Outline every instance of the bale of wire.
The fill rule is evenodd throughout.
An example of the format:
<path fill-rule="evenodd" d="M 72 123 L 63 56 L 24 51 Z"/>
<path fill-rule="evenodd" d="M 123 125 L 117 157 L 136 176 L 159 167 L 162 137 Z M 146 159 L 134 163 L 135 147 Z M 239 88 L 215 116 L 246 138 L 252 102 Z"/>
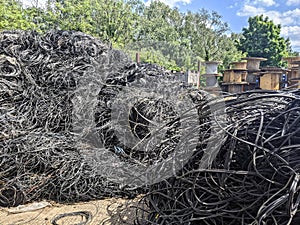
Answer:
<path fill-rule="evenodd" d="M 70 31 L 56 31 L 52 30 L 43 35 L 33 31 L 4 31 L 0 33 L 0 206 L 15 206 L 29 202 L 44 199 L 65 202 L 81 201 L 98 198 L 114 196 L 133 196 L 134 192 L 126 192 L 121 190 L 118 184 L 110 181 L 103 175 L 95 172 L 91 164 L 87 161 L 82 152 L 84 148 L 79 143 L 74 126 L 76 118 L 74 106 L 78 106 L 74 101 L 81 77 L 88 77 L 99 76 L 94 80 L 105 75 L 100 72 L 108 70 L 108 64 L 115 60 L 114 56 L 118 54 L 99 40 L 83 33 Z M 84 103 L 78 110 L 84 111 Z M 97 149 L 103 152 L 104 148 Z"/>
<path fill-rule="evenodd" d="M 99 40 L 83 33 L 70 31 L 58 31 L 52 30 L 42 35 L 33 31 L 4 31 L 0 33 L 0 189 L 0 206 L 14 206 L 43 199 L 64 202 L 83 201 L 108 197 L 133 197 L 148 190 L 143 181 L 138 181 L 145 167 L 153 165 L 156 170 L 170 170 L 165 166 L 170 154 L 179 153 L 186 150 L 182 147 L 187 139 L 182 138 L 188 129 L 191 133 L 195 122 L 199 123 L 198 116 L 191 120 L 191 111 L 190 106 L 194 106 L 195 100 L 202 101 L 204 97 L 192 88 L 176 81 L 173 75 L 158 66 L 149 64 L 135 64 L 124 53 L 113 49 Z M 126 172 L 138 171 L 133 175 Z M 154 166 L 160 162 L 159 168 Z M 148 180 L 148 173 L 144 177 Z M 196 132 L 195 139 L 199 138 Z M 165 179 L 159 176 L 159 180 Z"/>
<path fill-rule="evenodd" d="M 172 171 L 180 169 L 182 165 L 197 148 L 199 136 L 198 125 L 207 117 L 199 118 L 198 106 L 207 100 L 207 93 L 201 92 L 190 86 L 184 83 L 178 82 L 175 76 L 156 65 L 142 63 L 138 64 L 129 63 L 115 73 L 109 74 L 106 78 L 98 96 L 97 110 L 95 115 L 95 119 L 97 126 L 97 132 L 105 148 L 119 156 L 120 162 L 117 163 L 125 166 L 120 171 L 120 173 L 110 173 L 111 179 L 122 180 L 124 186 L 130 189 L 141 187 L 147 192 L 147 185 L 158 182 L 169 176 Z M 175 155 L 181 157 L 182 162 L 178 163 L 173 163 L 172 159 L 176 159 Z M 190 132 L 192 135 L 187 136 Z"/>
<path fill-rule="evenodd" d="M 299 187 L 300 99 L 299 91 L 282 92 L 256 91 L 227 96 L 225 101 L 221 98 L 211 98 L 209 94 L 195 90 L 190 86 L 177 82 L 172 74 L 157 66 L 149 64 L 134 64 L 124 53 L 112 49 L 99 40 L 80 32 L 62 31 L 51 31 L 43 35 L 30 31 L 3 31 L 0 35 L 0 206 L 8 207 L 43 199 L 65 202 L 82 201 L 107 197 L 134 197 L 141 193 L 146 194 L 138 203 L 134 202 L 136 224 L 254 224 L 298 224 L 300 220 L 299 209 Z M 125 206 L 122 216 L 127 215 Z M 122 219 L 119 224 L 127 222 Z"/>
<path fill-rule="evenodd" d="M 299 224 L 300 220 L 299 204 L 300 200 L 299 168 L 300 156 L 300 96 L 298 91 L 290 92 L 255 91 L 228 96 L 225 101 L 225 106 L 218 100 L 209 101 L 202 106 L 200 115 L 210 115 L 210 120 L 200 124 L 202 134 L 218 135 L 212 132 L 214 125 L 225 132 L 225 136 L 216 156 L 207 167 L 200 167 L 203 157 L 209 146 L 205 140 L 201 141 L 197 152 L 191 157 L 189 162 L 175 176 L 153 185 L 137 206 L 128 205 L 128 208 L 136 208 L 137 217 L 134 224 L 157 224 L 210 225 L 231 224 L 274 225 Z"/>

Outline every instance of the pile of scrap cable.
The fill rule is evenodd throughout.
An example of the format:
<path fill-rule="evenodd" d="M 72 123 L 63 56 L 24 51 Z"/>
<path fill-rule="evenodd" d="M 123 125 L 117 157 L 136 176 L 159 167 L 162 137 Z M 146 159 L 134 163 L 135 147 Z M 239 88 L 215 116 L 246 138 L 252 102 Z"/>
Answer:
<path fill-rule="evenodd" d="M 300 200 L 300 126 L 300 96 L 298 91 L 285 92 L 257 91 L 232 95 L 224 102 L 219 101 L 209 102 L 202 109 L 202 114 L 210 114 L 210 120 L 200 125 L 203 135 L 205 130 L 206 138 L 198 148 L 197 152 L 192 156 L 187 164 L 172 177 L 151 186 L 149 191 L 136 207 L 137 213 L 136 224 L 180 224 L 189 225 L 244 224 L 269 225 L 274 224 L 287 225 L 294 225 L 299 224 L 300 220 L 299 204 Z M 206 141 L 211 137 L 212 142 Z"/>
<path fill-rule="evenodd" d="M 192 88 L 176 81 L 172 75 L 159 66 L 148 64 L 134 64 L 128 56 L 120 51 L 112 49 L 98 39 L 79 32 L 55 30 L 42 34 L 32 31 L 4 31 L 0 33 L 0 206 L 14 206 L 43 199 L 64 202 L 83 201 L 108 197 L 133 197 L 148 190 L 147 181 L 149 172 L 144 173 L 145 168 L 164 168 L 155 164 L 164 165 L 171 159 L 170 155 L 184 150 L 180 147 L 188 140 L 184 136 L 194 128 L 199 122 L 195 99 L 202 102 L 203 95 Z M 193 140 L 197 142 L 198 133 Z"/>

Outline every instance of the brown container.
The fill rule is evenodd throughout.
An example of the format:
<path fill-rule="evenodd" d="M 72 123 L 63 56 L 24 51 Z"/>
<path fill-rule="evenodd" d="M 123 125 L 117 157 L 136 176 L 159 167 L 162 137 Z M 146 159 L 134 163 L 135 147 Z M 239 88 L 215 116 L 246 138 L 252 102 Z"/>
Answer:
<path fill-rule="evenodd" d="M 291 69 L 299 66 L 298 65 L 298 64 L 294 62 L 300 61 L 300 56 L 293 56 L 291 57 L 284 57 L 282 60 L 287 62 L 288 64 L 288 68 Z"/>
<path fill-rule="evenodd" d="M 230 63 L 231 67 L 231 69 L 243 70 L 247 70 L 247 62 L 245 61 L 243 62 L 234 62 Z"/>
<path fill-rule="evenodd" d="M 293 68 L 288 72 L 287 76 L 288 82 L 288 87 L 291 88 L 296 89 L 300 89 L 300 83 L 299 70 L 300 68 Z"/>
<path fill-rule="evenodd" d="M 277 67 L 262 67 L 261 70 L 262 71 L 260 75 L 261 75 L 260 80 L 260 88 L 266 90 L 280 90 L 281 88 L 283 74 L 285 74 L 289 71 L 288 70 Z"/>
<path fill-rule="evenodd" d="M 246 80 L 247 75 L 247 71 L 245 70 L 235 70 L 231 69 L 229 70 L 225 70 L 224 73 L 223 78 L 223 82 L 228 83 L 235 82 L 233 83 L 241 82 L 245 82 Z"/>
<path fill-rule="evenodd" d="M 260 77 L 260 88 L 264 90 L 280 90 L 281 83 L 282 79 L 282 73 L 280 72 L 268 72 L 264 74 Z"/>

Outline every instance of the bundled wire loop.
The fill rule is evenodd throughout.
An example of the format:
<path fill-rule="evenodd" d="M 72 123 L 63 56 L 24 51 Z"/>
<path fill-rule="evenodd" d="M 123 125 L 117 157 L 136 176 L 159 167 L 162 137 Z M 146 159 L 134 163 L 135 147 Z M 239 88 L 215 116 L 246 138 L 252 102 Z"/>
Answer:
<path fill-rule="evenodd" d="M 210 112 L 216 125 L 225 132 L 224 140 L 216 157 L 207 168 L 199 167 L 201 160 L 195 153 L 191 158 L 189 162 L 177 175 L 151 186 L 149 191 L 136 207 L 137 213 L 136 224 L 182 224 L 186 225 L 195 224 L 215 225 L 226 224 L 255 224 L 259 225 L 284 224 L 299 224 L 300 220 L 299 206 L 300 200 L 299 168 L 300 152 L 300 129 L 299 125 L 300 117 L 300 95 L 296 92 L 288 92 L 255 91 L 228 96 L 225 101 L 225 111 L 222 107 L 218 110 L 226 115 L 227 122 L 218 121 L 221 117 L 217 118 L 213 116 L 217 111 Z M 197 151 L 207 151 L 207 144 Z M 220 104 L 216 101 L 206 103 L 216 105 Z"/>
<path fill-rule="evenodd" d="M 32 31 L 2 31 L 0 35 L 0 207 L 9 207 L 43 199 L 61 202 L 83 201 L 108 197 L 124 197 L 133 198 L 142 193 L 142 199 L 122 209 L 119 219 L 112 215 L 115 224 L 210 225 L 250 224 L 255 225 L 296 225 L 300 223 L 299 205 L 300 201 L 300 91 L 257 91 L 214 97 L 205 92 L 176 81 L 176 77 L 159 66 L 148 64 L 134 64 L 123 52 L 112 49 L 99 40 L 83 33 L 67 31 L 50 31 L 43 35 Z M 125 221 L 123 217 L 133 209 L 135 213 L 134 221 Z M 52 220 L 54 224 L 64 216 L 74 216 L 62 214 Z M 81 211 L 87 222 L 91 220 L 91 215 Z"/>

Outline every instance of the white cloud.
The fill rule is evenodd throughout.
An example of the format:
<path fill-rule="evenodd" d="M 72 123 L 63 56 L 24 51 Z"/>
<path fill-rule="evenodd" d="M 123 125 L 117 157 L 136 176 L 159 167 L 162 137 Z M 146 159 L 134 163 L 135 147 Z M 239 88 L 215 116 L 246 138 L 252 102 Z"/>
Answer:
<path fill-rule="evenodd" d="M 245 17 L 250 17 L 258 15 L 262 15 L 267 16 L 276 24 L 281 24 L 281 33 L 285 38 L 289 37 L 294 50 L 300 51 L 300 8 L 295 8 L 292 10 L 286 11 L 272 10 L 268 10 L 266 3 L 264 8 L 263 4 L 258 5 L 258 0 L 255 1 L 245 0 L 243 5 L 237 13 L 238 16 Z M 291 3 L 292 2 L 296 3 L 296 2 L 300 3 L 300 0 L 287 0 Z"/>
<path fill-rule="evenodd" d="M 300 5 L 300 0 L 287 0 L 286 5 L 291 6 L 296 5 Z"/>
<path fill-rule="evenodd" d="M 151 5 L 149 4 L 153 1 L 159 1 L 164 3 L 170 6 L 171 7 L 177 6 L 179 3 L 184 4 L 189 4 L 193 1 L 191 0 L 149 0 L 144 4 L 149 5 Z"/>
<path fill-rule="evenodd" d="M 238 16 L 245 16 L 249 17 L 250 16 L 263 15 L 267 16 L 277 24 L 281 24 L 283 26 L 297 25 L 300 24 L 300 8 L 296 8 L 292 10 L 286 11 L 272 10 L 268 10 L 267 8 L 258 5 L 258 2 L 263 2 L 271 1 L 275 3 L 276 4 L 273 0 L 256 0 L 254 1 L 246 0 L 240 9 L 237 13 Z M 300 4 L 300 0 L 289 0 L 292 1 L 298 1 Z"/>
<path fill-rule="evenodd" d="M 281 24 L 282 26 L 286 26 L 297 23 L 296 21 L 298 21 L 298 18 L 294 16 L 290 16 L 284 12 L 282 13 L 278 11 L 266 11 L 264 14 L 264 15 L 269 17 L 273 22 L 277 24 Z"/>
<path fill-rule="evenodd" d="M 273 0 L 257 0 L 253 1 L 254 6 L 255 5 L 266 6 L 268 7 L 276 5 L 276 2 Z"/>
<path fill-rule="evenodd" d="M 300 9 L 299 8 L 295 8 L 297 9 L 286 11 L 287 12 L 283 12 L 283 16 L 286 17 L 291 17 L 296 18 L 300 16 Z"/>
<path fill-rule="evenodd" d="M 238 7 L 239 6 L 239 2 L 234 2 L 234 4 L 229 5 L 228 9 L 229 8 L 232 9 Z"/>
<path fill-rule="evenodd" d="M 263 14 L 264 16 L 268 16 L 273 22 L 277 24 L 281 24 L 283 26 L 287 26 L 296 25 L 300 24 L 300 9 L 298 8 L 291 10 L 283 12 L 272 10 L 266 10 L 263 8 L 257 8 L 254 7 L 250 8 L 246 8 L 242 9 L 239 13 L 236 14 L 239 16 L 252 16 L 259 15 Z"/>
<path fill-rule="evenodd" d="M 291 35 L 296 36 L 294 35 L 298 36 L 299 40 L 300 42 L 300 40 L 299 36 L 300 37 L 299 33 L 300 35 L 300 26 L 285 26 L 287 27 L 283 27 L 281 31 L 282 31 L 282 34 L 286 36 L 290 34 Z"/>
<path fill-rule="evenodd" d="M 281 34 L 285 37 L 289 37 L 294 50 L 299 51 L 300 51 L 300 26 L 286 26 L 281 28 Z"/>
<path fill-rule="evenodd" d="M 240 16 L 253 16 L 263 14 L 266 12 L 264 8 L 256 7 L 251 5 L 245 4 L 239 12 L 237 12 L 237 15 Z"/>

